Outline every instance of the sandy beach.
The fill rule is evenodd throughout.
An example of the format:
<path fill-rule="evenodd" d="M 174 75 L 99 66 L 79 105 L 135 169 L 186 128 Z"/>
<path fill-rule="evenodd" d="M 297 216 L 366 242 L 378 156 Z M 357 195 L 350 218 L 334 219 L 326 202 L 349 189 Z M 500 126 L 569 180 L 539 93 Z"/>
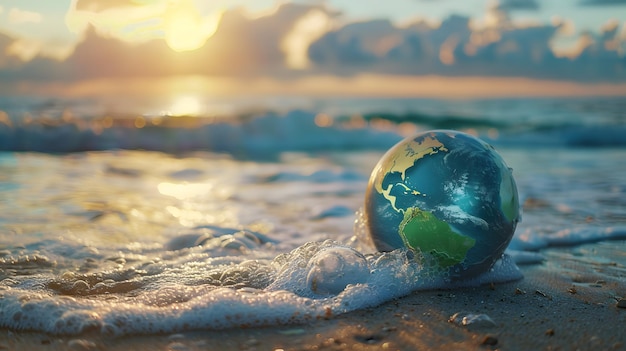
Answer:
<path fill-rule="evenodd" d="M 626 255 L 623 249 L 626 243 L 616 241 L 566 248 L 552 249 L 542 252 L 547 259 L 542 263 L 521 267 L 525 277 L 521 281 L 461 289 L 417 292 L 374 308 L 365 309 L 308 324 L 238 330 L 200 331 L 177 334 L 106 338 L 100 335 L 89 335 L 62 337 L 4 330 L 0 332 L 0 349 L 15 350 L 279 350 L 564 350 L 622 350 L 626 345 L 626 335 L 622 329 L 626 322 L 626 304 L 621 299 L 626 296 Z M 488 316 L 492 323 L 487 320 L 464 326 L 449 320 L 456 313 Z"/>

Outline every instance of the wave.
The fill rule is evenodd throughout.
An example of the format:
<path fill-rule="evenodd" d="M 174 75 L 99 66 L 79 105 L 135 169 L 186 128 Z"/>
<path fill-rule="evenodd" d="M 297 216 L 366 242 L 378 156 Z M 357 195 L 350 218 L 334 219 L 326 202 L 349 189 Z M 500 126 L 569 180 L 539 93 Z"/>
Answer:
<path fill-rule="evenodd" d="M 226 118 L 153 116 L 40 119 L 9 119 L 6 114 L 0 117 L 0 151 L 29 151 L 59 153 L 121 149 L 159 151 L 173 153 L 203 150 L 232 154 L 237 157 L 261 158 L 288 151 L 310 152 L 343 150 L 386 150 L 404 137 L 420 130 L 431 129 L 457 129 L 476 134 L 496 146 L 523 147 L 626 147 L 626 125 L 617 123 L 592 125 L 561 122 L 534 124 L 524 124 L 514 120 L 499 120 L 458 115 L 441 115 L 417 113 L 371 113 L 360 115 L 331 116 L 327 114 L 296 110 L 281 114 L 269 112 L 255 116 L 247 115 Z"/>

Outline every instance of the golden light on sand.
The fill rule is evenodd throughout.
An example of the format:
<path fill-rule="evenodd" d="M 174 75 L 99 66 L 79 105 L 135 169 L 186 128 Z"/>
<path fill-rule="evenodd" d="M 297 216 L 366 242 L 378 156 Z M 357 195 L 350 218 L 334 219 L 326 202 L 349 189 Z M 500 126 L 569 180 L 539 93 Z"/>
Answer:
<path fill-rule="evenodd" d="M 195 50 L 203 46 L 207 39 L 216 32 L 222 13 L 221 11 L 217 11 L 208 16 L 203 17 L 191 0 L 179 0 L 170 4 L 163 17 L 164 24 L 165 40 L 168 46 L 173 50 L 178 52 Z"/>

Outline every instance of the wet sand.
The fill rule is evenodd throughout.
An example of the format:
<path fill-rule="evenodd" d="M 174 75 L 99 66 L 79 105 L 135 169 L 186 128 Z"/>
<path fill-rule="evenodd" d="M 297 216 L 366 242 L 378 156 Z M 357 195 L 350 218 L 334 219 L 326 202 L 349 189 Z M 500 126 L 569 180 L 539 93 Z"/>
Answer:
<path fill-rule="evenodd" d="M 61 337 L 40 334 L 0 330 L 0 350 L 281 350 L 539 350 L 626 350 L 626 299 L 626 271 L 626 242 L 605 242 L 570 248 L 553 249 L 544 251 L 546 262 L 521 267 L 525 278 L 517 282 L 463 289 L 418 292 L 376 307 L 330 318 L 303 325 L 216 331 L 199 331 L 168 335 L 107 338 L 100 335 Z M 449 321 L 451 316 L 459 312 L 486 314 L 494 323 L 490 324 L 462 326 Z"/>

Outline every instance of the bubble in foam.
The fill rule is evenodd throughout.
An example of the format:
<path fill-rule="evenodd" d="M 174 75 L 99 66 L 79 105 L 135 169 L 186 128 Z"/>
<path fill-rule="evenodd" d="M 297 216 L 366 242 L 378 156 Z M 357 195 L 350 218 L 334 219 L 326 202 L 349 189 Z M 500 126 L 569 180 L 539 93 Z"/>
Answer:
<path fill-rule="evenodd" d="M 347 285 L 366 282 L 370 271 L 366 258 L 361 253 L 351 248 L 339 246 L 322 249 L 313 256 L 308 265 L 307 285 L 315 294 L 337 294 L 344 290 Z"/>

